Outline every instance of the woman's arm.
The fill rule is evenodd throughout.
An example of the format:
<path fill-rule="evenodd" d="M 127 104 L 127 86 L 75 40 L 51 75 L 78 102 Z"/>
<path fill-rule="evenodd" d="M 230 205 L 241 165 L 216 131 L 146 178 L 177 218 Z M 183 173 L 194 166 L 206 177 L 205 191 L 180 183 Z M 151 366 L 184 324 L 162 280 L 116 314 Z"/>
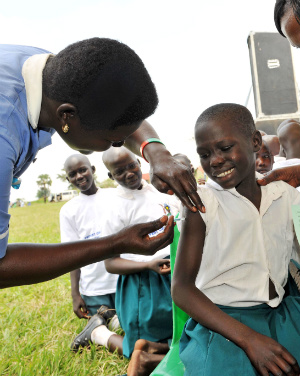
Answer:
<path fill-rule="evenodd" d="M 296 188 L 296 187 L 300 186 L 300 165 L 294 165 L 273 170 L 268 173 L 262 178 L 257 180 L 258 184 L 264 186 L 268 184 L 273 181 L 277 181 L 281 180 L 284 181 L 292 186 Z"/>
<path fill-rule="evenodd" d="M 150 165 L 150 169 L 151 183 L 160 191 L 164 193 L 176 194 L 183 204 L 193 211 L 196 211 L 196 206 L 200 211 L 204 212 L 203 204 L 197 192 L 197 186 L 196 181 L 190 169 L 175 160 L 163 144 L 156 143 L 149 143 L 144 149 L 144 154 Z M 134 132 L 126 141 L 125 146 L 137 155 L 140 155 L 140 145 L 146 140 L 150 138 L 158 138 L 158 135 L 151 125 L 146 121 L 144 121 L 137 131 Z"/>
<path fill-rule="evenodd" d="M 294 357 L 284 348 L 274 340 L 260 334 L 226 314 L 204 295 L 195 285 L 195 281 L 200 267 L 205 237 L 205 225 L 199 213 L 193 213 L 185 209 L 183 225 L 180 238 L 172 283 L 172 296 L 175 303 L 192 317 L 196 321 L 202 325 L 220 334 L 233 342 L 244 350 L 255 368 L 262 375 L 269 376 L 268 370 L 276 375 L 280 369 L 288 375 L 298 375 L 300 370 Z"/>
<path fill-rule="evenodd" d="M 121 249 L 123 253 L 153 254 L 170 244 L 173 238 L 173 217 L 164 216 L 158 220 L 143 224 L 134 225 L 126 228 L 114 235 L 105 237 L 98 239 L 87 240 L 69 243 L 40 245 L 42 244 L 30 244 L 24 243 L 8 245 L 6 255 L 0 261 L 0 288 L 36 283 L 55 278 L 61 275 L 86 265 L 119 255 Z M 151 238 L 147 235 L 159 229 L 166 224 L 165 231 Z"/>

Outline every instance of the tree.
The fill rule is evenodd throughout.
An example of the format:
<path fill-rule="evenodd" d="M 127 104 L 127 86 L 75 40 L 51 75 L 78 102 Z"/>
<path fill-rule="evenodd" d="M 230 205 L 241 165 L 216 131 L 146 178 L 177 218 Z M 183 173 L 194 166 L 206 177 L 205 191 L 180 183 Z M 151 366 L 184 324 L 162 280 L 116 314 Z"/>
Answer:
<path fill-rule="evenodd" d="M 101 188 L 115 188 L 116 186 L 117 185 L 115 181 L 109 178 L 107 178 L 107 179 L 99 183 L 100 182 L 97 182 L 97 186 L 99 186 Z"/>
<path fill-rule="evenodd" d="M 62 172 L 59 174 L 57 174 L 57 179 L 64 183 L 68 183 L 68 189 L 71 190 L 78 190 L 73 184 L 69 183 L 67 179 L 66 180 L 67 176 L 67 175 L 64 169 L 61 169 Z"/>
<path fill-rule="evenodd" d="M 40 188 L 37 192 L 37 195 L 36 195 L 38 199 L 43 198 L 44 198 L 44 202 L 46 203 L 47 196 L 48 198 L 50 194 L 50 190 L 46 188 L 42 188 L 44 187 Z"/>
<path fill-rule="evenodd" d="M 44 203 L 46 203 L 47 199 L 47 198 L 50 194 L 50 189 L 49 189 L 52 184 L 52 181 L 49 175 L 47 174 L 42 174 L 38 176 L 37 185 L 42 188 L 40 188 L 37 193 L 37 197 L 39 198 L 43 197 L 44 199 Z"/>

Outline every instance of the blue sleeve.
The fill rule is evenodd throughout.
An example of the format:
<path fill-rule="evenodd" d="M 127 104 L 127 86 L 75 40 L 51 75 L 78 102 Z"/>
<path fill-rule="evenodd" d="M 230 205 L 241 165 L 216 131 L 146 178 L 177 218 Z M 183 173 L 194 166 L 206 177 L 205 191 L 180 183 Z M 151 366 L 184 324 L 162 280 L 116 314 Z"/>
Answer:
<path fill-rule="evenodd" d="M 0 258 L 5 257 L 8 240 L 8 233 L 10 216 L 8 212 L 10 193 L 13 176 L 13 172 L 16 154 L 14 149 L 12 145 L 0 134 L 0 164 L 1 168 L 0 181 Z"/>

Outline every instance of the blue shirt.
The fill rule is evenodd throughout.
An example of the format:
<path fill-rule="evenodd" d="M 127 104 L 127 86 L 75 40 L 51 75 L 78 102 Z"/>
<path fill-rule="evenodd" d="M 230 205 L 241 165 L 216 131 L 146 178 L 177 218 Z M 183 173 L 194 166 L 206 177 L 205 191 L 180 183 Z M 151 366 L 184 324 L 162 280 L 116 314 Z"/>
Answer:
<path fill-rule="evenodd" d="M 0 181 L 0 258 L 5 257 L 8 239 L 8 231 L 10 215 L 8 213 L 9 200 L 12 181 L 14 177 L 20 177 L 34 159 L 38 151 L 51 143 L 51 136 L 55 131 L 51 129 L 32 128 L 29 122 L 28 117 L 27 105 L 25 84 L 22 75 L 22 68 L 25 61 L 33 55 L 49 53 L 47 51 L 33 47 L 13 45 L 0 45 L 0 164 L 1 168 Z"/>

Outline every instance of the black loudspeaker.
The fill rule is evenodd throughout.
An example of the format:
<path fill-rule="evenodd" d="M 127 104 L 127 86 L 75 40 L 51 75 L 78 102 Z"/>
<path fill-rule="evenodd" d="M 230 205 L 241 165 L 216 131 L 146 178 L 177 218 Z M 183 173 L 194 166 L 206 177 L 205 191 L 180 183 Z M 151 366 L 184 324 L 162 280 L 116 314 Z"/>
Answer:
<path fill-rule="evenodd" d="M 291 49 L 289 42 L 278 33 L 250 32 L 248 39 L 253 88 L 254 94 L 256 113 L 257 118 L 255 122 L 257 129 L 263 130 L 268 134 L 276 134 L 277 127 L 283 120 L 292 118 L 299 121 L 300 117 L 299 108 L 298 90 L 295 78 Z"/>

